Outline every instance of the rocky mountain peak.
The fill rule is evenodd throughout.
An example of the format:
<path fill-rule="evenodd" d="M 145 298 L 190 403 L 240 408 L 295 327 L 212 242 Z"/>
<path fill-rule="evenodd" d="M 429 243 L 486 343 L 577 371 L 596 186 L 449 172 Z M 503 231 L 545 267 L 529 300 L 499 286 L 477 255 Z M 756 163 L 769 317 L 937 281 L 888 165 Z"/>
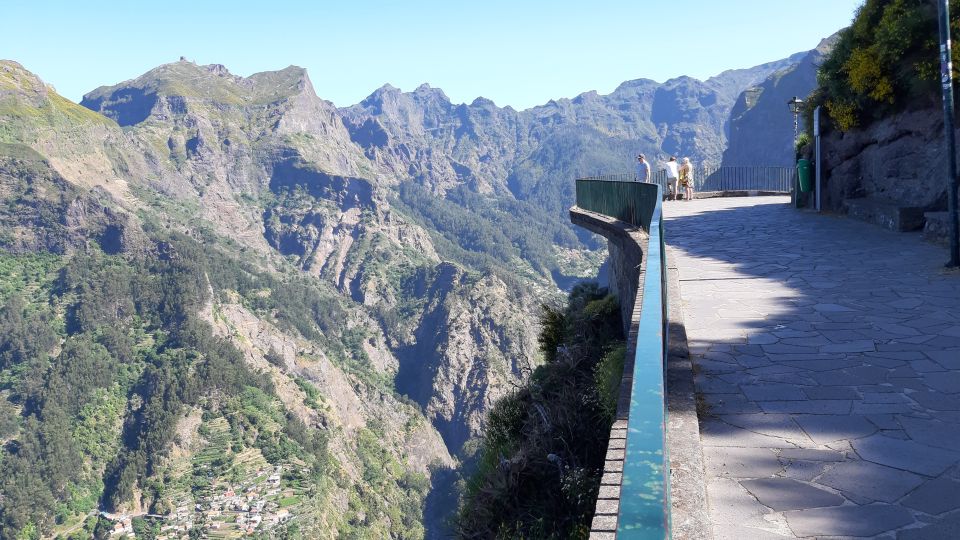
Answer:
<path fill-rule="evenodd" d="M 494 101 L 481 96 L 476 98 L 471 102 L 470 107 L 475 108 L 496 109 L 497 107 Z"/>
<path fill-rule="evenodd" d="M 42 99 L 46 97 L 47 93 L 47 87 L 40 78 L 35 75 L 16 62 L 9 60 L 0 60 L 0 96 L 17 93 L 15 94 Z"/>
<path fill-rule="evenodd" d="M 257 73 L 246 78 L 232 74 L 225 66 L 218 64 L 200 65 L 184 60 L 176 62 L 159 66 L 134 79 L 111 86 L 102 86 L 84 96 L 81 105 L 110 117 L 122 125 L 134 125 L 147 119 L 155 112 L 165 116 L 171 112 L 187 108 L 189 104 L 208 104 L 219 110 L 224 108 L 267 105 L 299 96 L 305 96 L 309 99 L 318 99 L 304 68 L 290 66 L 282 70 Z"/>

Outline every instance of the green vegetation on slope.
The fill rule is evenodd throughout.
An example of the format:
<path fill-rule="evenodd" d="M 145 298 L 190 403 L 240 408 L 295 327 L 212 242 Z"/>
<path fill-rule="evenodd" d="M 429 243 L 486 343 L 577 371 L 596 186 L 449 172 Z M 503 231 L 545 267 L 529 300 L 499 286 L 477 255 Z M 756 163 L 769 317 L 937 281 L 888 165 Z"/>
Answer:
<path fill-rule="evenodd" d="M 268 499 L 269 510 L 287 509 L 296 519 L 270 532 L 294 539 L 338 532 L 341 538 L 422 538 L 422 514 L 429 481 L 425 475 L 413 472 L 389 439 L 404 437 L 368 422 L 365 437 L 339 441 L 336 458 L 327 447 L 331 437 L 346 438 L 343 429 L 308 426 L 283 403 L 273 382 L 284 376 L 250 367 L 244 354 L 198 315 L 212 304 L 239 302 L 250 313 L 291 335 L 311 340 L 361 391 L 389 395 L 394 390 L 363 352 L 364 328 L 348 328 L 349 306 L 329 285 L 296 272 L 274 273 L 257 266 L 257 257 L 241 257 L 237 246 L 198 225 L 191 236 L 176 231 L 152 209 L 143 209 L 138 224 L 105 209 L 110 197 L 84 192 L 67 183 L 41 156 L 21 145 L 0 144 L 0 179 L 6 204 L 0 205 L 0 222 L 11 235 L 0 239 L 0 467 L 0 538 L 35 538 L 47 535 L 86 539 L 113 526 L 95 516 L 98 509 L 144 512 L 169 516 L 159 523 L 136 522 L 146 538 L 159 526 L 168 526 L 180 508 L 196 516 L 194 532 L 203 535 L 213 524 L 204 517 L 212 499 L 258 475 L 264 467 L 283 469 L 282 491 Z M 298 381 L 321 424 L 329 424 L 327 399 L 307 381 Z M 87 211 L 68 228 L 60 217 L 79 204 Z M 418 414 L 408 404 L 391 414 Z M 276 351 L 268 355 L 275 365 L 284 363 Z M 166 216 L 187 222 L 191 215 Z M 113 226 L 116 235 L 102 234 Z"/>
<path fill-rule="evenodd" d="M 836 46 L 821 66 L 818 78 L 819 88 L 809 97 L 807 109 L 810 116 L 816 106 L 823 105 L 838 129 L 844 131 L 868 125 L 873 121 L 910 107 L 923 107 L 935 104 L 939 98 L 939 47 L 937 9 L 935 3 L 928 0 L 867 0 L 857 13 L 852 25 L 841 32 Z M 960 0 L 950 0 L 950 8 L 954 17 L 951 23 L 951 33 L 954 43 L 960 36 Z M 960 48 L 953 47 L 954 77 L 958 77 L 960 66 Z"/>
<path fill-rule="evenodd" d="M 443 257 L 461 262 L 471 267 L 484 269 L 509 268 L 515 274 L 517 261 L 521 259 L 529 263 L 536 272 L 546 275 L 560 267 L 551 246 L 578 247 L 579 243 L 576 236 L 569 227 L 560 220 L 527 202 L 505 197 L 486 197 L 461 186 L 447 192 L 447 198 L 437 198 L 424 187 L 414 182 L 406 182 L 400 186 L 398 199 L 392 202 L 407 214 L 415 217 L 429 230 L 439 232 L 436 243 Z"/>
<path fill-rule="evenodd" d="M 587 537 L 600 482 L 610 428 L 614 418 L 617 393 L 622 373 L 624 351 L 619 309 L 616 300 L 594 284 L 579 284 L 570 294 L 566 310 L 544 308 L 540 344 L 547 361 L 537 369 L 524 387 L 497 402 L 489 416 L 487 429 L 480 448 L 478 470 L 468 483 L 458 522 L 458 535 L 463 538 L 545 538 L 566 539 Z"/>

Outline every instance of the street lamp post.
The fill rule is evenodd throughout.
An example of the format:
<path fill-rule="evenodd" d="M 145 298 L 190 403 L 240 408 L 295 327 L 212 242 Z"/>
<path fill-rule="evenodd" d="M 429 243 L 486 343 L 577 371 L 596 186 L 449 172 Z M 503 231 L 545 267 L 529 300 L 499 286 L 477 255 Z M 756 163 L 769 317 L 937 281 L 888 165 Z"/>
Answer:
<path fill-rule="evenodd" d="M 794 149 L 796 154 L 796 145 L 798 138 L 799 116 L 801 112 L 804 101 L 796 96 L 794 96 L 791 100 L 787 102 L 790 109 L 794 116 Z"/>

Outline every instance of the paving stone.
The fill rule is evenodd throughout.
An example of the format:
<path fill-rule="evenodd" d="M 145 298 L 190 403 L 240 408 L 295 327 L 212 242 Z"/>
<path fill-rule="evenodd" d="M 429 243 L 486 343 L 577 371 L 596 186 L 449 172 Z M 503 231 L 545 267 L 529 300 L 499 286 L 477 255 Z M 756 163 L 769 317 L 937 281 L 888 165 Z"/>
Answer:
<path fill-rule="evenodd" d="M 866 363 L 869 365 L 881 367 L 886 368 L 894 368 L 902 366 L 906 364 L 906 361 L 900 360 L 896 360 L 879 357 L 869 357 Z"/>
<path fill-rule="evenodd" d="M 814 354 L 821 351 L 818 347 L 807 346 L 789 345 L 781 343 L 775 343 L 771 344 L 766 344 L 762 345 L 763 351 L 769 355 L 776 354 Z"/>
<path fill-rule="evenodd" d="M 789 415 L 763 414 L 742 414 L 740 415 L 726 415 L 719 417 L 727 423 L 750 431 L 778 438 L 791 440 L 808 439 L 806 435 Z"/>
<path fill-rule="evenodd" d="M 855 330 L 843 329 L 838 330 L 822 330 L 820 335 L 822 335 L 832 342 L 837 343 L 842 343 L 862 340 L 862 335 Z"/>
<path fill-rule="evenodd" d="M 910 403 L 910 400 L 904 395 L 900 393 L 884 392 L 862 392 L 862 403 L 883 403 L 887 404 L 894 403 Z"/>
<path fill-rule="evenodd" d="M 811 461 L 836 462 L 845 460 L 843 455 L 835 451 L 816 449 L 802 448 L 800 449 L 785 449 L 780 452 L 780 457 L 784 459 L 791 459 Z"/>
<path fill-rule="evenodd" d="M 794 385 L 782 384 L 754 384 L 750 385 L 740 385 L 741 392 L 749 399 L 755 401 L 788 400 L 803 400 L 807 399 L 805 395 L 800 388 Z"/>
<path fill-rule="evenodd" d="M 829 371 L 860 366 L 861 362 L 854 360 L 848 360 L 837 358 L 836 355 L 822 355 L 818 354 L 810 356 L 825 358 L 823 359 L 812 359 L 788 360 L 781 356 L 776 356 L 776 361 L 785 365 L 806 370 L 819 371 Z"/>
<path fill-rule="evenodd" d="M 751 345 L 770 345 L 779 341 L 781 339 L 774 335 L 761 332 L 756 334 L 750 334 L 747 338 L 747 343 Z"/>
<path fill-rule="evenodd" d="M 695 385 L 698 392 L 711 394 L 716 393 L 739 393 L 739 386 L 726 382 L 721 379 L 715 377 L 699 375 L 695 379 Z"/>
<path fill-rule="evenodd" d="M 842 305 L 829 303 L 820 303 L 813 306 L 814 309 L 820 312 L 849 312 L 858 311 L 853 308 Z"/>
<path fill-rule="evenodd" d="M 818 385 L 816 381 L 808 377 L 803 373 L 772 373 L 759 376 L 755 384 L 771 383 L 778 384 L 788 384 L 797 387 L 810 387 Z"/>
<path fill-rule="evenodd" d="M 821 346 L 819 350 L 823 353 L 832 353 L 867 352 L 876 350 L 876 343 L 872 340 L 858 340 L 825 345 Z"/>
<path fill-rule="evenodd" d="M 788 345 L 793 345 L 815 347 L 827 345 L 831 343 L 828 339 L 818 334 L 814 336 L 808 337 L 799 337 L 782 339 L 781 343 Z"/>
<path fill-rule="evenodd" d="M 940 331 L 939 334 L 952 337 L 956 337 L 960 338 L 960 325 L 956 325 Z"/>
<path fill-rule="evenodd" d="M 784 515 L 790 527 L 797 536 L 806 537 L 838 536 L 869 537 L 902 527 L 915 521 L 910 512 L 902 507 L 887 505 L 871 505 L 867 506 L 847 505 L 842 506 L 785 512 Z"/>
<path fill-rule="evenodd" d="M 785 460 L 783 475 L 785 477 L 809 482 L 814 480 L 823 473 L 827 466 L 827 462 L 800 460 Z"/>
<path fill-rule="evenodd" d="M 960 338 L 938 335 L 925 342 L 925 345 L 932 346 L 943 349 L 946 349 L 960 347 Z"/>
<path fill-rule="evenodd" d="M 745 355 L 738 357 L 738 363 L 746 369 L 752 369 L 769 366 L 773 364 L 766 356 L 749 356 Z"/>
<path fill-rule="evenodd" d="M 946 368 L 935 362 L 926 360 L 918 360 L 910 363 L 911 368 L 918 373 L 924 374 L 934 372 L 947 372 Z"/>
<path fill-rule="evenodd" d="M 883 436 L 901 440 L 908 440 L 910 439 L 904 430 L 900 429 L 883 429 L 878 433 Z"/>
<path fill-rule="evenodd" d="M 922 391 L 924 392 L 912 392 L 909 397 L 925 408 L 937 411 L 960 411 L 960 396 L 952 395 L 948 395 L 938 392 Z"/>
<path fill-rule="evenodd" d="M 874 415 L 866 415 L 867 419 L 874 424 L 881 430 L 892 429 L 902 429 L 902 427 L 894 414 L 876 414 Z"/>
<path fill-rule="evenodd" d="M 898 324 L 886 323 L 888 324 L 878 324 L 877 327 L 884 332 L 890 335 L 903 336 L 916 336 L 921 334 L 917 329 Z"/>
<path fill-rule="evenodd" d="M 754 527 L 748 527 L 736 524 L 728 524 L 724 525 L 715 525 L 713 533 L 714 540 L 783 540 L 784 536 L 770 531 Z"/>
<path fill-rule="evenodd" d="M 953 371 L 942 373 L 931 373 L 922 375 L 924 384 L 936 391 L 944 393 L 953 394 L 960 393 L 960 372 Z"/>
<path fill-rule="evenodd" d="M 937 478 L 928 481 L 912 492 L 902 501 L 902 505 L 930 514 L 935 515 L 960 508 L 960 482 L 946 478 Z"/>
<path fill-rule="evenodd" d="M 824 473 L 816 480 L 818 484 L 834 488 L 845 493 L 850 493 L 873 501 L 892 502 L 896 501 L 923 483 L 925 478 L 909 472 L 864 461 L 848 461 L 838 463 Z"/>
<path fill-rule="evenodd" d="M 954 513 L 939 519 L 935 519 L 921 527 L 906 529 L 897 533 L 897 540 L 929 540 L 948 539 L 952 540 L 960 538 L 960 514 Z"/>
<path fill-rule="evenodd" d="M 808 400 L 804 401 L 761 401 L 756 404 L 766 413 L 812 414 L 833 415 L 840 415 L 850 413 L 853 403 L 849 400 Z"/>
<path fill-rule="evenodd" d="M 910 365 L 905 365 L 897 368 L 889 372 L 888 377 L 889 379 L 910 378 L 917 378 L 921 376 L 918 372 L 914 370 L 911 363 Z"/>
<path fill-rule="evenodd" d="M 760 407 L 755 403 L 746 399 L 745 397 L 739 394 L 713 394 L 707 396 L 707 401 L 709 412 L 716 415 L 746 413 L 762 412 Z"/>
<path fill-rule="evenodd" d="M 710 518 L 713 524 L 724 526 L 734 525 L 741 526 L 762 526 L 767 525 L 762 516 L 772 512 L 762 505 L 735 480 L 724 478 L 711 478 L 707 484 L 707 495 L 709 502 L 709 508 Z"/>
<path fill-rule="evenodd" d="M 731 351 L 739 355 L 746 355 L 750 356 L 761 357 L 765 354 L 762 349 L 759 345 L 748 344 L 746 345 L 737 345 L 731 347 Z"/>
<path fill-rule="evenodd" d="M 794 448 L 795 445 L 777 437 L 757 433 L 740 428 L 715 419 L 709 419 L 700 423 L 702 444 L 706 446 L 721 446 L 763 448 Z"/>
<path fill-rule="evenodd" d="M 692 363 L 705 373 L 714 374 L 729 372 L 736 372 L 741 370 L 742 368 L 736 364 L 703 359 L 695 359 Z"/>
<path fill-rule="evenodd" d="M 955 423 L 949 423 L 936 420 L 921 419 L 906 415 L 899 415 L 897 418 L 899 423 L 911 438 L 918 443 L 949 450 L 960 449 L 960 427 Z"/>
<path fill-rule="evenodd" d="M 815 400 L 836 400 L 838 399 L 857 400 L 861 398 L 860 394 L 855 388 L 838 386 L 833 387 L 814 386 L 801 389 L 808 399 Z"/>
<path fill-rule="evenodd" d="M 873 352 L 865 353 L 866 357 L 887 359 L 892 360 L 910 361 L 915 360 L 922 360 L 928 358 L 923 352 L 917 351 L 903 351 L 897 352 L 888 351 L 884 352 Z"/>
<path fill-rule="evenodd" d="M 860 457 L 868 461 L 900 469 L 930 476 L 936 476 L 960 461 L 960 453 L 932 447 L 913 441 L 906 441 L 890 438 L 879 434 L 853 441 L 851 444 Z"/>
<path fill-rule="evenodd" d="M 777 511 L 834 506 L 844 503 L 844 498 L 828 491 L 790 478 L 764 478 L 741 481 L 741 485 L 756 497 L 760 503 Z"/>
<path fill-rule="evenodd" d="M 793 418 L 808 436 L 818 444 L 828 443 L 833 441 L 854 439 L 867 436 L 876 432 L 878 428 L 862 416 L 831 415 L 798 415 Z"/>
<path fill-rule="evenodd" d="M 924 352 L 930 359 L 948 369 L 955 370 L 960 369 L 960 349 L 954 350 L 928 350 Z"/>
<path fill-rule="evenodd" d="M 771 476 L 781 470 L 782 466 L 771 449 L 761 448 L 708 447 L 704 447 L 703 450 L 706 461 L 707 472 L 710 477 L 741 478 L 754 478 Z"/>

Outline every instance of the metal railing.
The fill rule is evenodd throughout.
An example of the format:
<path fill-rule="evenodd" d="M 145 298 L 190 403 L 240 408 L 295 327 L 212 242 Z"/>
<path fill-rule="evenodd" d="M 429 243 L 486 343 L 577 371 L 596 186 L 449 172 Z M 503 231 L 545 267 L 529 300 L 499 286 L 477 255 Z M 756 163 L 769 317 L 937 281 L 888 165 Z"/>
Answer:
<path fill-rule="evenodd" d="M 576 202 L 578 207 L 595 212 L 641 227 L 649 232 L 652 217 L 661 200 L 659 191 L 652 189 L 654 185 L 631 181 L 633 177 L 620 179 L 621 175 L 576 179 Z"/>
<path fill-rule="evenodd" d="M 741 167 L 696 166 L 693 173 L 694 181 L 694 191 L 763 191 L 789 193 L 795 181 L 796 169 L 792 167 L 758 166 Z M 601 175 L 585 178 L 589 180 L 622 181 L 622 182 L 633 181 L 637 178 L 634 173 L 625 173 L 621 174 Z M 665 169 L 651 173 L 651 182 L 661 186 L 666 194 L 669 190 Z"/>
<path fill-rule="evenodd" d="M 644 248 L 644 273 L 640 315 L 637 324 L 637 332 L 617 524 L 617 538 L 623 540 L 668 538 L 670 534 L 669 460 L 666 443 L 667 416 L 665 382 L 668 334 L 667 316 L 666 265 L 661 213 L 664 188 L 655 184 L 634 182 L 632 178 L 596 177 L 576 180 L 576 201 L 579 208 L 603 214 L 641 227 L 649 233 L 649 242 Z"/>

